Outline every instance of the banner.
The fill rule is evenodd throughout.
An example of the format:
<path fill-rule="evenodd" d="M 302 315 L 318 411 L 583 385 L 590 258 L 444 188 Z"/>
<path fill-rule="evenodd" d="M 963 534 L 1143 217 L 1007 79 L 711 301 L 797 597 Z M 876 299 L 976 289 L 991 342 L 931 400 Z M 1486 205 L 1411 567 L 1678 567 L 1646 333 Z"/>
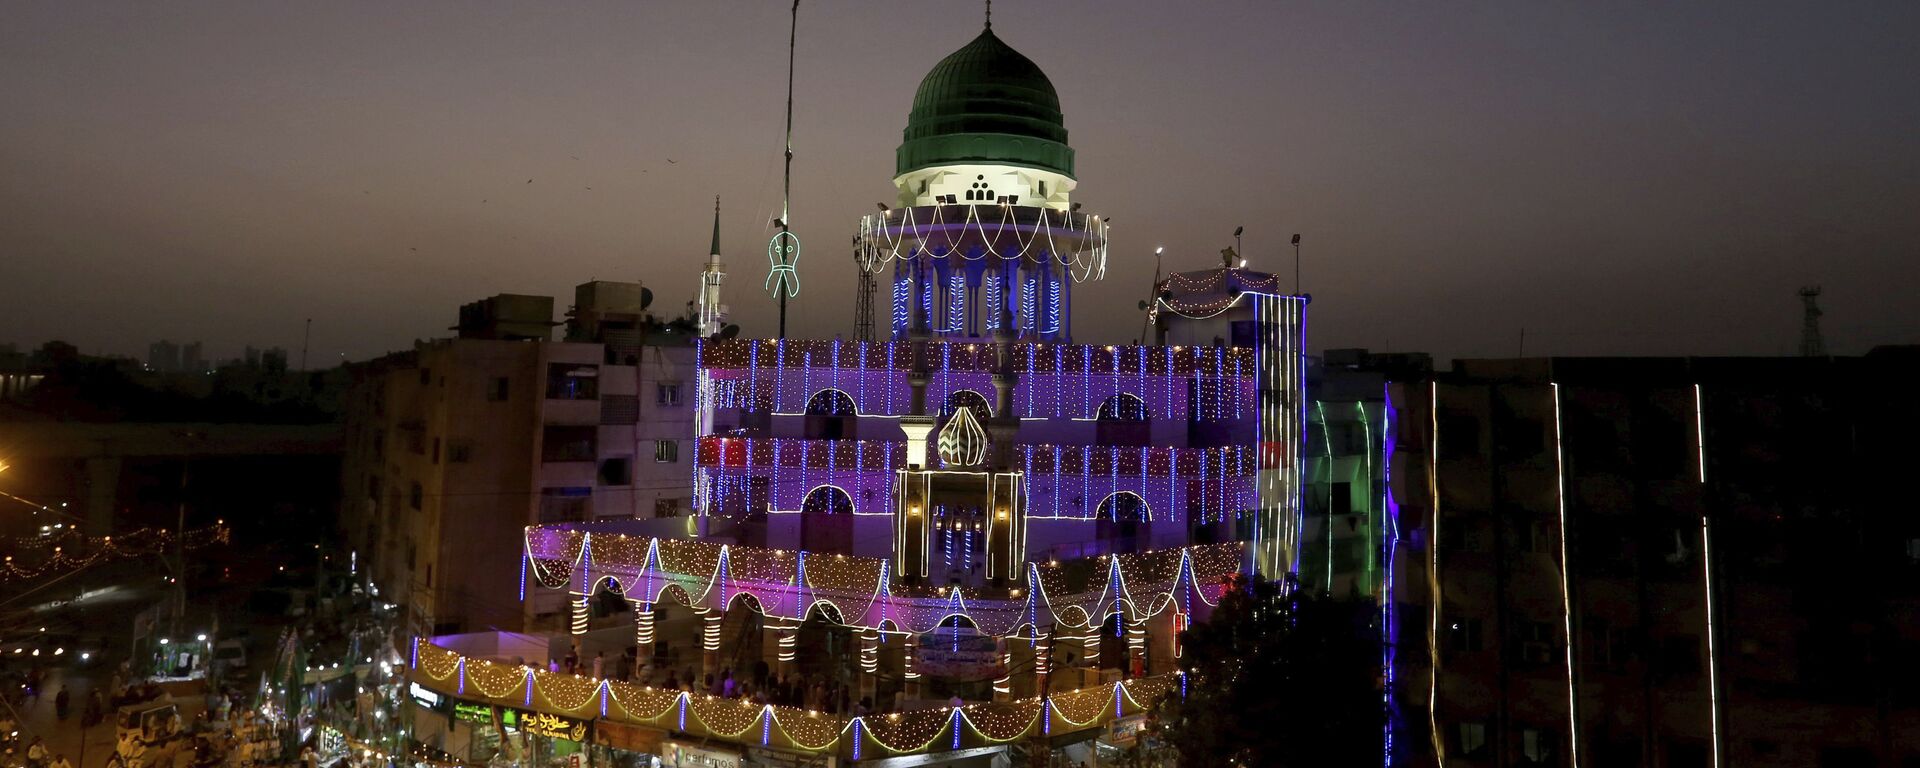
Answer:
<path fill-rule="evenodd" d="M 969 628 L 956 629 L 942 628 L 919 635 L 915 669 L 920 673 L 936 677 L 983 680 L 996 678 L 1004 674 L 1000 644 L 997 638 L 980 634 Z"/>

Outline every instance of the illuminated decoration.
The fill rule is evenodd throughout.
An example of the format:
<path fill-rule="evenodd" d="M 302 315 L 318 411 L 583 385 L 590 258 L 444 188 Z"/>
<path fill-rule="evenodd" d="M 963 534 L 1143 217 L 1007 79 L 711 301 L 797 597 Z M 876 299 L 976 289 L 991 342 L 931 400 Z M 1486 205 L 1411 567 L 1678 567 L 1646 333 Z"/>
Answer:
<path fill-rule="evenodd" d="M 779 323 L 778 334 L 783 340 L 786 336 L 787 300 L 797 296 L 799 286 L 796 268 L 800 253 L 800 242 L 790 231 L 791 216 L 790 211 L 791 174 L 793 155 L 793 118 L 795 53 L 797 48 L 797 16 L 799 1 L 795 0 L 790 17 L 789 61 L 786 100 L 782 211 L 777 223 L 779 230 L 768 243 L 769 275 L 763 287 L 778 299 Z"/>
<path fill-rule="evenodd" d="M 798 297 L 799 283 L 796 267 L 800 252 L 799 239 L 790 232 L 782 230 L 770 239 L 767 248 L 767 253 L 769 260 L 769 273 L 763 285 L 763 289 L 768 290 L 773 296 L 789 298 Z"/>
<path fill-rule="evenodd" d="M 537 734 L 575 740 L 584 738 L 585 721 L 595 718 L 604 702 L 608 722 L 678 730 L 691 735 L 810 753 L 905 754 L 924 752 L 938 744 L 949 748 L 994 746 L 1040 734 L 1071 733 L 1103 728 L 1118 718 L 1138 715 L 1179 685 L 1175 674 L 1138 678 L 1039 697 L 851 717 L 655 688 L 464 657 L 419 639 L 413 650 L 422 663 L 410 676 L 415 683 L 441 693 L 518 710 L 521 724 L 538 719 Z M 464 671 L 469 684 L 461 692 L 458 679 Z"/>
<path fill-rule="evenodd" d="M 1430 436 L 1428 478 L 1428 497 L 1431 508 L 1429 536 L 1425 544 L 1430 556 L 1428 573 L 1430 622 L 1427 633 L 1428 660 L 1430 673 L 1429 689 L 1427 698 L 1430 740 L 1437 762 L 1444 767 L 1446 755 L 1443 734 L 1438 725 L 1437 708 L 1438 678 L 1440 671 L 1439 625 L 1443 595 L 1439 565 L 1439 547 L 1442 503 L 1439 493 L 1439 463 L 1440 439 L 1438 415 L 1438 381 L 1429 382 L 1428 426 Z"/>
<path fill-rule="evenodd" d="M 936 448 L 943 465 L 967 467 L 980 465 L 984 462 L 987 444 L 987 436 L 984 429 L 973 415 L 973 409 L 964 407 L 957 410 L 940 431 Z"/>
<path fill-rule="evenodd" d="M 0 582 L 33 579 L 70 573 L 101 563 L 180 550 L 195 551 L 229 542 L 230 532 L 224 524 L 189 530 L 182 536 L 163 529 L 145 528 L 117 535 L 97 537 L 87 536 L 72 528 L 63 528 L 56 532 L 7 540 L 4 547 L 9 553 L 0 560 Z"/>
<path fill-rule="evenodd" d="M 1383 740 L 1384 766 L 1391 768 L 1394 756 L 1396 728 L 1399 718 L 1398 702 L 1394 698 L 1397 676 L 1396 652 L 1399 636 L 1394 590 L 1399 538 L 1399 506 L 1393 490 L 1393 461 L 1396 451 L 1397 436 L 1392 383 L 1383 385 L 1383 403 L 1381 460 L 1383 476 L 1381 491 L 1384 522 L 1382 559 L 1384 570 L 1379 601 L 1381 616 L 1383 684 L 1382 696 L 1385 714 Z"/>
<path fill-rule="evenodd" d="M 534 526 L 526 532 L 534 582 L 546 588 L 567 588 L 590 548 L 597 582 L 632 599 L 691 604 L 704 621 L 703 650 L 719 651 L 721 611 L 735 594 L 751 594 L 753 610 L 775 617 L 803 616 L 814 605 L 825 604 L 833 621 L 853 627 L 919 634 L 934 630 L 956 612 L 983 633 L 1010 637 L 1037 618 L 1070 630 L 1097 633 L 1110 615 L 1140 621 L 1176 607 L 1182 590 L 1190 589 L 1209 605 L 1217 602 L 1225 577 L 1238 572 L 1242 548 L 1238 543 L 1203 545 L 1112 556 L 1106 567 L 1090 573 L 1069 563 L 1032 565 L 1032 589 L 1021 597 L 1000 597 L 968 587 L 901 586 L 888 583 L 887 559 L 842 555 L 808 558 L 802 572 L 800 552 L 687 540 L 601 534 L 590 537 L 562 526 Z"/>
<path fill-rule="evenodd" d="M 914 260 L 933 254 L 948 254 L 974 263 L 992 256 L 1000 260 L 1059 265 L 1076 283 L 1104 277 L 1107 227 L 1099 216 L 1036 207 L 1001 205 L 929 205 L 890 210 L 862 217 L 856 244 L 858 259 L 865 270 L 876 273 L 896 260 Z"/>
<path fill-rule="evenodd" d="M 1715 615 L 1715 587 L 1712 565 L 1710 514 L 1705 495 L 1707 478 L 1705 448 L 1703 395 L 1699 384 L 1693 384 L 1693 401 L 1695 413 L 1695 442 L 1699 482 L 1702 486 L 1701 549 L 1705 603 L 1710 715 L 1712 747 L 1712 765 L 1717 768 L 1721 765 L 1721 707 L 1718 682 L 1718 666 Z"/>
<path fill-rule="evenodd" d="M 1574 636 L 1572 626 L 1572 612 L 1570 588 L 1571 566 L 1567 556 L 1567 519 L 1560 388 L 1559 383 L 1551 383 L 1554 422 L 1556 494 L 1559 523 L 1560 572 L 1563 601 L 1564 630 L 1566 634 L 1565 653 L 1568 687 L 1570 754 L 1572 765 L 1579 766 L 1579 722 L 1577 704 Z"/>

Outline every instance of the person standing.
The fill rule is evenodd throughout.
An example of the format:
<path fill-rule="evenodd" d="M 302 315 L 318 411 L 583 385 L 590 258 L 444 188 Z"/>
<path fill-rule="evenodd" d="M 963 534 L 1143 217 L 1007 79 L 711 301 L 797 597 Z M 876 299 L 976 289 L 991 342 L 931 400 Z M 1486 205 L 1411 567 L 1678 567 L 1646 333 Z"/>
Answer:
<path fill-rule="evenodd" d="M 63 721 L 67 719 L 70 713 L 71 693 L 67 687 L 61 686 L 56 692 L 54 699 L 57 720 Z"/>

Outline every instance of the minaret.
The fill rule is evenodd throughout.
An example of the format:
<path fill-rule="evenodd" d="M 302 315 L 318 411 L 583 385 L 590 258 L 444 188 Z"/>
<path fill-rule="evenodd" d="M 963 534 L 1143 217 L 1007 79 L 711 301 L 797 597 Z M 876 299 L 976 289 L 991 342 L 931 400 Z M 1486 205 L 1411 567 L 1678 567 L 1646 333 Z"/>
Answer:
<path fill-rule="evenodd" d="M 720 242 L 719 197 L 716 195 L 714 218 L 709 261 L 702 272 L 700 289 L 697 298 L 699 334 L 704 337 L 710 337 L 719 333 L 725 326 L 729 317 L 728 307 L 721 303 L 720 291 L 725 275 L 721 259 Z"/>

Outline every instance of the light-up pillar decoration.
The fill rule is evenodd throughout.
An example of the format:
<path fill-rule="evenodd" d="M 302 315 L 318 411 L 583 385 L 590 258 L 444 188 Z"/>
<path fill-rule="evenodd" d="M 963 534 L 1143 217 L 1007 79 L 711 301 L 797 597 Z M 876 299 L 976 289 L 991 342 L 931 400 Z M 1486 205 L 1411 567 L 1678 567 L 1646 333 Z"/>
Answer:
<path fill-rule="evenodd" d="M 916 699 L 920 697 L 922 690 L 922 678 L 915 665 L 919 636 L 913 633 L 905 633 L 903 637 L 902 650 L 902 666 L 907 698 Z"/>
<path fill-rule="evenodd" d="M 1127 637 L 1128 667 L 1126 676 L 1132 678 L 1146 676 L 1146 646 L 1148 634 L 1146 630 L 1146 621 L 1143 617 L 1125 621 Z"/>
<path fill-rule="evenodd" d="M 985 574 L 993 586 L 1004 587 L 1017 582 L 1025 570 L 1025 554 L 1026 512 L 1019 487 L 1026 479 L 1018 473 L 998 473 L 992 476 L 990 510 L 987 521 Z"/>
<path fill-rule="evenodd" d="M 1053 637 L 1051 632 L 1044 632 L 1036 628 L 1036 638 L 1033 649 L 1034 657 L 1035 696 L 1046 696 L 1050 691 Z"/>
<path fill-rule="evenodd" d="M 905 583 L 915 583 L 927 577 L 932 544 L 933 514 L 927 503 L 931 477 L 923 472 L 908 469 L 896 474 L 898 500 L 894 518 L 895 537 L 896 577 Z"/>
<path fill-rule="evenodd" d="M 656 638 L 656 615 L 650 602 L 634 600 L 631 604 L 635 617 L 635 642 L 636 664 L 643 665 L 650 663 L 654 655 L 654 646 Z"/>
<path fill-rule="evenodd" d="M 583 635 L 588 631 L 590 620 L 590 596 L 576 592 L 571 592 L 569 598 L 571 619 L 570 624 L 570 633 L 575 636 Z"/>
<path fill-rule="evenodd" d="M 782 677 L 789 677 L 795 674 L 797 661 L 797 645 L 800 622 L 785 622 L 776 632 L 776 668 Z"/>
<path fill-rule="evenodd" d="M 859 694 L 861 698 L 870 698 L 877 695 L 877 679 L 880 635 L 878 631 L 873 629 L 863 629 L 859 634 L 860 652 Z"/>
<path fill-rule="evenodd" d="M 721 639 L 721 627 L 723 615 L 719 611 L 704 606 L 696 609 L 695 613 L 701 619 L 702 639 L 702 674 L 718 674 Z"/>
<path fill-rule="evenodd" d="M 1101 667 L 1100 659 L 1102 636 L 1105 631 L 1104 622 L 1091 622 L 1081 639 L 1083 644 L 1081 664 L 1081 668 L 1095 670 L 1096 676 Z M 1076 680 L 1075 687 L 1081 687 L 1080 682 Z"/>
<path fill-rule="evenodd" d="M 1012 647 L 1015 643 L 1010 639 L 1005 641 L 1001 655 L 1002 674 L 992 682 L 993 702 L 1004 702 L 1012 700 Z"/>

